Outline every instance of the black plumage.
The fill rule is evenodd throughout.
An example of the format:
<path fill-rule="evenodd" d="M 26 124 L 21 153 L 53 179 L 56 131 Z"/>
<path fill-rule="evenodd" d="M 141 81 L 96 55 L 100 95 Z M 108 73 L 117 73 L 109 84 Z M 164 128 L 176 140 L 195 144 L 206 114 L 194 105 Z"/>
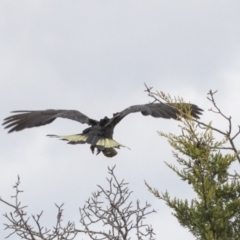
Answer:
<path fill-rule="evenodd" d="M 193 104 L 181 103 L 174 103 L 170 104 L 164 103 L 151 103 L 149 104 L 131 106 L 120 112 L 113 114 L 112 118 L 105 117 L 99 121 L 90 118 L 78 111 L 74 110 L 54 110 L 32 111 L 14 111 L 15 115 L 10 116 L 4 119 L 5 128 L 10 128 L 9 133 L 22 130 L 26 128 L 30 128 L 45 125 L 51 123 L 57 118 L 65 118 L 77 121 L 84 124 L 88 124 L 90 127 L 85 129 L 81 134 L 71 135 L 67 136 L 47 135 L 51 137 L 56 137 L 68 141 L 69 144 L 80 144 L 87 143 L 91 145 L 90 147 L 93 153 L 95 148 L 97 149 L 97 154 L 101 152 L 108 157 L 114 157 L 118 152 L 113 148 L 119 148 L 124 146 L 112 139 L 115 126 L 126 116 L 131 113 L 140 112 L 145 116 L 151 115 L 156 118 L 178 119 L 180 115 L 185 118 L 189 118 L 185 112 L 189 112 L 192 117 L 198 119 L 203 110 Z"/>

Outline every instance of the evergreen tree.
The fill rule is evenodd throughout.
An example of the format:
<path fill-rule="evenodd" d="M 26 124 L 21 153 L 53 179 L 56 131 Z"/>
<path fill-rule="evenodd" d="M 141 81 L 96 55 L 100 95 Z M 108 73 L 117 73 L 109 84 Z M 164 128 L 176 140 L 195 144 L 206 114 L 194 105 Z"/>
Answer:
<path fill-rule="evenodd" d="M 191 233 L 198 239 L 205 240 L 240 240 L 240 176 L 237 172 L 230 174 L 230 168 L 236 160 L 240 161 L 239 157 L 239 153 L 236 148 L 234 141 L 239 134 L 240 128 L 237 133 L 232 134 L 232 124 L 231 117 L 226 117 L 215 103 L 214 97 L 214 93 L 210 90 L 208 99 L 212 102 L 215 110 L 211 110 L 227 120 L 229 124 L 229 128 L 227 132 L 213 127 L 211 123 L 207 124 L 190 118 L 187 120 L 179 116 L 181 122 L 180 126 L 182 133 L 181 135 L 168 134 L 161 132 L 158 133 L 167 139 L 173 150 L 173 155 L 180 167 L 166 163 L 166 165 L 176 173 L 180 178 L 191 186 L 197 197 L 190 200 L 171 197 L 168 191 L 162 193 L 146 184 L 149 190 L 158 198 L 164 201 L 173 210 L 173 214 L 182 226 L 188 228 Z M 171 103 L 172 99 L 162 93 L 153 93 L 148 89 L 149 95 L 159 101 L 159 97 Z M 219 133 L 221 137 L 220 141 L 216 140 Z M 181 102 L 183 100 L 177 99 Z"/>

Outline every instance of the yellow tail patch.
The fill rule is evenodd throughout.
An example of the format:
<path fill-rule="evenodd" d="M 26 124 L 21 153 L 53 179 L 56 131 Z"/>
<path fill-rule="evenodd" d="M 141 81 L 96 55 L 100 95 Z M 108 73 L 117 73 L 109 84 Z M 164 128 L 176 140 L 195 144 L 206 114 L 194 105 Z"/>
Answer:
<path fill-rule="evenodd" d="M 112 139 L 106 138 L 98 140 L 98 143 L 97 141 L 96 146 L 102 146 L 106 148 L 112 148 L 114 147 L 119 148 L 120 146 L 125 147 L 125 146 L 119 143 Z"/>
<path fill-rule="evenodd" d="M 54 137 L 59 138 L 59 139 L 68 141 L 68 142 L 73 144 L 76 143 L 85 143 L 87 140 L 88 136 L 79 134 L 74 134 L 76 135 L 67 135 L 63 136 L 59 135 L 49 135 L 47 136 Z M 112 148 L 127 147 L 119 143 L 112 139 L 108 138 L 100 138 L 95 145 L 97 147 L 102 148 L 100 149 L 108 148 Z"/>
<path fill-rule="evenodd" d="M 60 139 L 69 141 L 70 142 L 81 142 L 79 141 L 85 142 L 87 138 L 87 136 L 78 134 L 77 135 L 73 135 L 61 136 L 57 136 L 56 134 L 56 137 Z"/>

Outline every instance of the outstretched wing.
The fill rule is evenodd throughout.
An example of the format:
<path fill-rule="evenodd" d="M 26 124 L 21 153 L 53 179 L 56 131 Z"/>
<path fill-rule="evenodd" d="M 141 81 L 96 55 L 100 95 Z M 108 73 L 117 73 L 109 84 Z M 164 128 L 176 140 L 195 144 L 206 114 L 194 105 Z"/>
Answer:
<path fill-rule="evenodd" d="M 180 117 L 178 116 L 181 115 L 187 118 L 187 114 L 185 115 L 184 116 L 184 112 L 189 112 L 193 118 L 194 118 L 198 119 L 200 114 L 201 115 L 203 110 L 198 107 L 197 105 L 186 103 L 173 103 L 169 104 L 163 103 L 150 103 L 152 104 L 138 105 L 131 106 L 124 110 L 115 114 L 114 114 L 113 118 L 109 121 L 106 127 L 111 125 L 113 127 L 117 124 L 126 116 L 131 113 L 141 112 L 144 116 L 146 116 L 150 115 L 156 118 L 162 118 L 171 119 L 171 118 L 176 120 Z M 180 113 L 182 112 L 183 114 Z"/>
<path fill-rule="evenodd" d="M 5 128 L 10 128 L 9 133 L 13 132 L 14 131 L 19 131 L 28 128 L 40 126 L 48 124 L 54 121 L 55 119 L 59 117 L 61 118 L 65 118 L 77 121 L 84 124 L 85 123 L 89 125 L 94 125 L 98 123 L 98 121 L 89 118 L 85 115 L 78 111 L 74 110 L 44 110 L 42 111 L 14 111 L 11 113 L 18 113 L 16 114 L 8 117 L 4 119 L 4 121 L 3 125 L 6 125 Z"/>

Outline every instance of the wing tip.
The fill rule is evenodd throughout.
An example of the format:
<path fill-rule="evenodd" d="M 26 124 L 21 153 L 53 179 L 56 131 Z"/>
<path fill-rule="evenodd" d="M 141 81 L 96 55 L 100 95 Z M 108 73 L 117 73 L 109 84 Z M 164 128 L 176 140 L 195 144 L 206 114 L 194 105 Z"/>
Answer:
<path fill-rule="evenodd" d="M 58 138 L 60 137 L 57 135 L 49 134 L 45 136 L 49 137 L 53 137 Z"/>

